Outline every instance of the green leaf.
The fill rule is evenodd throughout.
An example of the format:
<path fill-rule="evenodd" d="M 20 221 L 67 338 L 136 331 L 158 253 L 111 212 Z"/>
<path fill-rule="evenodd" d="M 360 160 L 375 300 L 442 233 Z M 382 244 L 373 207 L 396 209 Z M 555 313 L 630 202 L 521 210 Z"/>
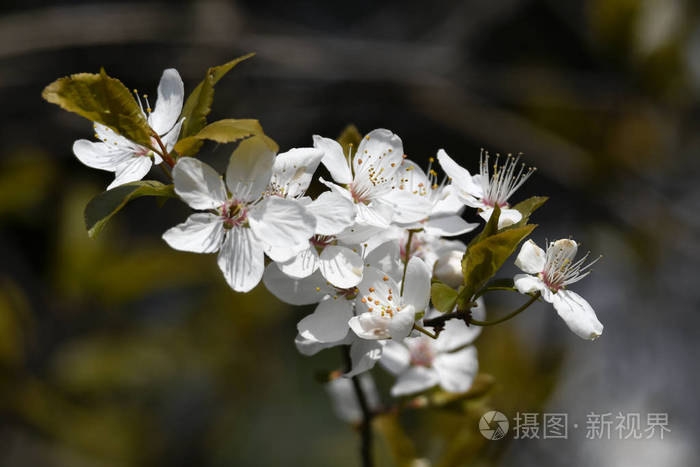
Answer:
<path fill-rule="evenodd" d="M 458 305 L 470 301 L 475 292 L 481 289 L 486 283 L 502 266 L 513 253 L 522 240 L 526 238 L 537 225 L 532 224 L 511 229 L 503 230 L 478 242 L 468 248 L 462 260 L 462 266 L 464 277 L 464 288 L 459 292 Z"/>
<path fill-rule="evenodd" d="M 219 66 L 209 68 L 204 78 L 192 92 L 188 97 L 183 107 L 182 117 L 185 117 L 181 132 L 183 138 L 197 134 L 207 123 L 206 117 L 210 112 L 214 94 L 214 87 L 217 82 L 234 67 L 239 63 L 255 55 L 254 53 L 250 53 Z M 191 152 L 185 153 L 181 153 L 182 156 L 195 154 L 202 142 L 196 142 L 193 146 L 187 149 Z"/>
<path fill-rule="evenodd" d="M 522 219 L 515 225 L 519 226 L 526 225 L 528 221 L 531 214 L 545 203 L 548 199 L 548 197 L 542 196 L 534 196 L 523 201 L 513 206 L 512 209 L 517 209 L 522 215 Z"/>
<path fill-rule="evenodd" d="M 232 143 L 247 137 L 254 136 L 260 136 L 267 146 L 276 153 L 279 149 L 276 143 L 272 139 L 265 135 L 261 126 L 257 120 L 253 119 L 224 119 L 212 123 L 204 127 L 195 135 L 187 137 L 178 141 L 174 148 L 179 154 L 183 155 L 196 153 L 199 144 L 204 140 L 210 140 L 219 143 Z"/>
<path fill-rule="evenodd" d="M 501 211 L 500 207 L 496 205 L 488 221 L 485 225 L 481 232 L 469 242 L 468 246 L 475 244 L 487 237 L 492 235 L 498 232 L 498 224 L 500 216 Z"/>
<path fill-rule="evenodd" d="M 337 140 L 342 147 L 344 154 L 347 158 L 352 157 L 351 148 L 356 149 L 361 141 L 362 140 L 362 136 L 356 126 L 352 124 L 346 126 L 340 135 Z"/>
<path fill-rule="evenodd" d="M 99 74 L 81 73 L 58 79 L 44 88 L 41 96 L 49 102 L 58 105 L 64 109 L 78 114 L 92 121 L 104 124 L 123 136 L 147 147 L 151 146 L 151 130 L 143 113 L 130 91 L 118 80 L 107 75 L 103 68 Z"/>
<path fill-rule="evenodd" d="M 458 295 L 457 291 L 442 282 L 434 281 L 431 285 L 431 299 L 434 307 L 439 311 L 444 313 L 449 312 L 454 308 Z"/>
<path fill-rule="evenodd" d="M 94 239 L 104 227 L 111 217 L 124 207 L 128 202 L 134 199 L 145 196 L 166 197 L 175 197 L 173 185 L 165 185 L 157 181 L 138 181 L 119 186 L 98 195 L 89 202 L 85 209 L 84 217 L 89 236 Z"/>

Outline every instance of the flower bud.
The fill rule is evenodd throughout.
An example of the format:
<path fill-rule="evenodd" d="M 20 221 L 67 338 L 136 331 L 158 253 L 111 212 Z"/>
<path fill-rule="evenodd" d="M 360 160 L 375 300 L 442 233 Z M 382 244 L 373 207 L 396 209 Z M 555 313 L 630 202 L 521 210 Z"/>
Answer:
<path fill-rule="evenodd" d="M 463 252 L 456 250 L 451 250 L 441 255 L 434 265 L 434 277 L 451 287 L 456 288 L 462 284 L 463 280 L 462 267 L 461 263 L 462 263 Z"/>

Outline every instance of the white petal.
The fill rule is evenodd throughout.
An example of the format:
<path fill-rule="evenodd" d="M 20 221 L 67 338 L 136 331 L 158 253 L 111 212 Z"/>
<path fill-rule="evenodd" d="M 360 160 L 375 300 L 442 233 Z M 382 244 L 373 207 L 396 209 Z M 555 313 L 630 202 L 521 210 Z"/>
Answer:
<path fill-rule="evenodd" d="M 482 194 L 481 186 L 475 183 L 472 176 L 467 169 L 465 169 L 455 162 L 444 150 L 440 149 L 437 155 L 438 161 L 443 170 L 452 180 L 453 185 L 459 189 L 460 191 L 476 198 L 481 198 Z"/>
<path fill-rule="evenodd" d="M 313 135 L 314 147 L 323 151 L 324 155 L 322 159 L 322 163 L 328 170 L 335 181 L 342 184 L 346 184 L 352 182 L 352 176 L 351 171 L 346 159 L 341 145 L 337 142 L 331 139 L 322 137 L 317 135 Z"/>
<path fill-rule="evenodd" d="M 194 213 L 186 221 L 170 229 L 163 234 L 163 238 L 173 249 L 198 253 L 213 253 L 219 250 L 224 237 L 224 226 L 220 216 L 209 213 Z"/>
<path fill-rule="evenodd" d="M 381 342 L 361 339 L 356 339 L 351 346 L 350 352 L 352 365 L 352 370 L 344 375 L 350 377 L 362 373 L 371 369 L 381 357 L 383 345 Z"/>
<path fill-rule="evenodd" d="M 323 343 L 310 339 L 306 339 L 298 334 L 295 338 L 295 345 L 297 349 L 302 355 L 309 356 L 314 355 L 322 350 L 340 345 L 351 345 L 356 338 L 353 333 L 349 332 L 342 340 L 327 343 Z"/>
<path fill-rule="evenodd" d="M 330 245 L 325 247 L 320 256 L 320 262 L 319 266 L 322 274 L 330 283 L 337 287 L 345 289 L 353 287 L 361 282 L 363 275 L 363 262 L 361 257 L 350 249 L 346 247 L 333 245 Z"/>
<path fill-rule="evenodd" d="M 327 383 L 326 387 L 327 391 L 331 398 L 334 411 L 337 417 L 344 422 L 354 424 L 362 421 L 362 411 L 354 387 L 353 381 L 348 378 L 337 378 Z M 379 396 L 373 380 L 369 373 L 365 373 L 360 376 L 360 384 L 365 396 L 368 406 L 373 410 L 379 408 Z"/>
<path fill-rule="evenodd" d="M 240 142 L 238 146 L 231 155 L 226 172 L 226 184 L 233 197 L 240 201 L 250 202 L 259 198 L 267 188 L 272 175 L 272 169 L 275 155 L 261 137 L 251 137 Z"/>
<path fill-rule="evenodd" d="M 388 332 L 392 339 L 397 340 L 403 339 L 411 333 L 415 320 L 415 313 L 416 311 L 412 305 L 405 305 L 400 312 L 394 314 L 394 315 L 390 320 L 388 327 Z"/>
<path fill-rule="evenodd" d="M 360 224 L 382 228 L 388 228 L 391 222 L 393 213 L 391 206 L 382 203 L 373 202 L 368 205 L 361 203 L 357 203 L 355 204 L 357 216 L 356 217 L 356 222 Z"/>
<path fill-rule="evenodd" d="M 380 364 L 390 372 L 397 375 L 403 372 L 410 365 L 411 357 L 409 349 L 399 341 L 389 340 L 384 347 Z"/>
<path fill-rule="evenodd" d="M 472 231 L 477 228 L 480 224 L 476 223 L 469 223 L 457 215 L 444 215 L 442 216 L 432 216 L 425 222 L 424 227 L 427 234 L 438 236 L 457 236 Z"/>
<path fill-rule="evenodd" d="M 348 321 L 353 315 L 352 308 L 349 302 L 343 298 L 335 299 L 329 297 L 319 303 L 314 312 L 301 320 L 297 325 L 297 329 L 302 337 L 324 343 L 333 342 L 344 338 L 348 332 L 349 328 Z"/>
<path fill-rule="evenodd" d="M 177 120 L 182 110 L 184 97 L 184 85 L 180 76 L 176 69 L 164 69 L 158 88 L 158 95 L 153 112 L 149 115 L 148 120 L 151 127 L 157 134 L 162 135 L 171 129 Z"/>
<path fill-rule="evenodd" d="M 325 180 L 321 177 L 319 177 L 319 182 L 330 188 L 332 192 L 337 194 L 350 201 L 353 202 L 352 194 L 349 190 L 334 183 Z"/>
<path fill-rule="evenodd" d="M 181 129 L 183 123 L 185 119 L 182 118 L 173 126 L 171 130 L 167 132 L 163 137 L 162 135 L 161 141 L 164 145 L 169 153 L 172 150 L 176 143 L 178 139 Z"/>
<path fill-rule="evenodd" d="M 433 362 L 433 366 L 439 378 L 439 384 L 445 391 L 452 392 L 465 392 L 470 388 L 475 377 L 478 371 L 478 361 L 476 347 L 470 346 L 454 353 L 443 353 L 437 356 Z"/>
<path fill-rule="evenodd" d="M 400 250 L 398 241 L 394 240 L 390 240 L 381 244 L 372 250 L 365 258 L 365 266 L 376 268 L 384 272 L 395 281 L 398 282 L 402 279 L 403 269 L 400 257 Z"/>
<path fill-rule="evenodd" d="M 269 291 L 279 299 L 287 303 L 294 305 L 306 305 L 320 302 L 325 295 L 334 292 L 328 288 L 325 280 L 318 271 L 308 277 L 301 279 L 294 279 L 288 276 L 281 271 L 276 263 L 271 263 L 265 270 L 263 278 L 263 282 Z"/>
<path fill-rule="evenodd" d="M 315 218 L 297 201 L 273 196 L 256 205 L 248 214 L 248 221 L 257 238 L 266 245 L 293 250 L 293 255 L 308 247 L 308 240 L 313 236 L 315 225 Z"/>
<path fill-rule="evenodd" d="M 271 184 L 275 185 L 279 188 L 284 190 L 284 197 L 295 197 L 303 195 L 310 183 L 313 175 L 317 168 L 323 156 L 323 151 L 313 148 L 294 148 L 286 152 L 278 154 L 274 161 L 272 172 Z"/>
<path fill-rule="evenodd" d="M 552 303 L 560 317 L 565 321 L 567 325 L 575 334 L 584 339 L 592 340 L 598 338 L 603 333 L 603 326 L 598 319 L 594 311 L 588 302 L 576 293 L 566 290 L 560 290 L 551 296 Z"/>
<path fill-rule="evenodd" d="M 280 270 L 287 275 L 293 278 L 304 278 L 309 276 L 317 270 L 319 266 L 319 255 L 315 247 L 309 245 L 309 247 L 296 255 L 288 261 L 277 263 Z"/>
<path fill-rule="evenodd" d="M 379 316 L 371 312 L 363 312 L 357 316 L 353 316 L 349 321 L 349 326 L 356 335 L 362 339 L 371 340 L 376 340 L 387 339 L 391 337 L 388 330 L 391 318 Z"/>
<path fill-rule="evenodd" d="M 234 227 L 227 232 L 217 259 L 218 264 L 227 282 L 235 291 L 246 292 L 252 289 L 259 283 L 264 271 L 264 255 L 262 247 L 249 229 L 242 227 Z"/>
<path fill-rule="evenodd" d="M 546 253 L 529 238 L 522 246 L 515 261 L 515 265 L 523 271 L 530 274 L 537 274 L 543 271 L 545 266 L 546 258 Z"/>
<path fill-rule="evenodd" d="M 418 393 L 428 389 L 438 384 L 438 378 L 437 374 L 433 369 L 420 366 L 410 367 L 410 368 L 399 376 L 395 384 L 391 389 L 391 395 L 396 397 Z"/>
<path fill-rule="evenodd" d="M 356 179 L 367 177 L 371 168 L 376 173 L 381 173 L 383 178 L 390 179 L 398 170 L 403 160 L 403 148 L 401 139 L 389 130 L 385 129 L 375 129 L 362 138 L 352 162 Z"/>
<path fill-rule="evenodd" d="M 115 187 L 123 184 L 141 180 L 150 170 L 152 166 L 152 161 L 150 157 L 142 156 L 136 156 L 128 159 L 117 167 L 115 173 L 115 180 L 106 188 L 109 190 Z"/>
<path fill-rule="evenodd" d="M 547 289 L 547 287 L 542 280 L 538 277 L 527 274 L 518 274 L 514 276 L 514 284 L 517 289 L 521 293 L 525 294 L 539 291 L 542 292 Z"/>
<path fill-rule="evenodd" d="M 432 215 L 448 214 L 459 215 L 464 209 L 464 205 L 455 192 L 455 188 L 452 184 L 448 184 L 442 187 L 440 196 L 432 210 Z"/>
<path fill-rule="evenodd" d="M 88 167 L 114 172 L 118 166 L 131 158 L 133 154 L 130 148 L 114 148 L 105 143 L 88 141 L 84 139 L 74 141 L 73 151 L 78 160 Z"/>
<path fill-rule="evenodd" d="M 174 188 L 179 197 L 183 199 L 190 207 L 201 210 L 216 209 L 220 208 L 227 200 L 226 190 L 224 184 L 219 175 L 213 168 L 197 159 L 189 157 L 183 157 L 178 160 L 173 170 Z"/>
<path fill-rule="evenodd" d="M 453 288 L 458 288 L 463 282 L 462 260 L 463 256 L 463 251 L 457 250 L 449 250 L 440 255 L 433 265 L 433 277 Z"/>
<path fill-rule="evenodd" d="M 317 222 L 316 225 L 315 233 L 322 235 L 334 235 L 340 233 L 354 222 L 355 214 L 355 209 L 353 203 L 342 195 L 332 192 L 324 192 L 315 200 L 307 206 L 307 210 L 315 216 Z"/>
<path fill-rule="evenodd" d="M 366 242 L 371 238 L 375 238 L 386 231 L 386 227 L 380 227 L 356 224 L 355 223 L 335 236 L 336 238 L 346 244 L 361 244 Z"/>
<path fill-rule="evenodd" d="M 508 226 L 512 225 L 518 222 L 522 219 L 522 214 L 518 210 L 512 209 L 501 209 L 499 217 L 498 228 L 501 229 Z M 493 208 L 489 207 L 489 208 L 482 210 L 478 215 L 488 222 L 493 212 Z"/>
<path fill-rule="evenodd" d="M 403 302 L 412 305 L 416 313 L 422 312 L 427 308 L 430 297 L 430 288 L 431 272 L 425 263 L 419 258 L 414 256 L 409 261 L 406 272 L 406 283 L 404 287 Z"/>
<path fill-rule="evenodd" d="M 101 141 L 105 143 L 109 146 L 116 149 L 123 149 L 132 151 L 137 144 L 117 133 L 109 127 L 96 122 L 93 123 L 95 131 L 95 136 Z"/>
<path fill-rule="evenodd" d="M 434 343 L 435 348 L 440 352 L 447 352 L 456 350 L 472 343 L 481 332 L 481 327 L 473 325 L 468 327 L 463 320 L 455 319 L 446 321 L 444 330 L 440 333 Z M 474 317 L 479 320 L 476 315 L 475 312 Z"/>

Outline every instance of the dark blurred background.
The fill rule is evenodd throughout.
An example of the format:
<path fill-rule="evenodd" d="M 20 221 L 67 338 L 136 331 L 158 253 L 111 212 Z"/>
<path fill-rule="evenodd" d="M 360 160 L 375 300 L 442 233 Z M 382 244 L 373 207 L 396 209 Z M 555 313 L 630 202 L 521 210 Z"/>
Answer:
<path fill-rule="evenodd" d="M 357 433 L 334 417 L 324 387 L 313 378 L 319 372 L 340 368 L 341 358 L 334 350 L 306 359 L 294 349 L 295 322 L 311 310 L 283 305 L 261 287 L 246 295 L 233 293 L 225 284 L 212 256 L 174 252 L 159 239 L 162 232 L 185 218 L 188 208 L 172 200 L 160 209 L 150 198 L 132 202 L 95 241 L 88 239 L 81 216 L 85 204 L 112 180 L 110 174 L 82 166 L 70 152 L 73 140 L 92 137 L 91 123 L 40 100 L 41 88 L 62 75 L 105 68 L 131 88 L 153 95 L 163 68 L 177 67 L 189 93 L 208 68 L 253 50 L 258 56 L 238 66 L 218 84 L 211 119 L 256 117 L 283 149 L 311 145 L 311 134 L 335 137 L 350 122 L 363 131 L 385 126 L 402 136 L 406 153 L 423 164 L 440 147 L 474 171 L 481 146 L 495 152 L 523 152 L 527 162 L 540 168 L 513 201 L 537 194 L 552 198 L 534 217 L 536 242 L 570 235 L 603 259 L 590 277 L 573 287 L 594 306 L 606 330 L 598 342 L 584 342 L 569 332 L 550 306 L 538 305 L 508 324 L 485 330 L 477 343 L 482 369 L 497 381 L 487 396 L 464 412 L 408 413 L 395 423 L 375 427 L 380 465 L 392 465 L 415 452 L 439 465 L 687 466 L 697 464 L 700 415 L 698 356 L 700 232 L 700 131 L 700 8 L 692 0 L 519 0 L 407 2 L 299 2 L 259 1 L 140 2 L 42 1 L 3 2 L 0 33 L 0 466 L 21 466 L 358 465 Z M 519 440 L 483 442 L 475 421 L 487 406 L 513 417 L 518 412 L 567 412 L 570 426 L 569 440 Z M 670 433 L 647 440 L 586 440 L 587 413 L 668 413 Z M 495 316 L 522 300 L 498 293 L 486 301 Z M 207 148 L 216 154 L 202 158 L 221 167 L 230 148 Z M 384 389 L 391 381 L 378 368 L 378 385 Z"/>

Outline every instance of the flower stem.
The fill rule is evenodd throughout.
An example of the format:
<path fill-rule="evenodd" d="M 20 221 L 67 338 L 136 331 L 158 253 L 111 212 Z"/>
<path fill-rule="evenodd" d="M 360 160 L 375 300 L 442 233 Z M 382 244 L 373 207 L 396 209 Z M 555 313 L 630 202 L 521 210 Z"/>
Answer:
<path fill-rule="evenodd" d="M 356 375 L 351 378 L 355 394 L 362 413 L 362 420 L 360 425 L 361 439 L 361 451 L 360 451 L 363 467 L 373 467 L 372 450 L 372 438 L 371 423 L 373 415 L 369 407 L 366 396 L 360 384 L 359 376 Z M 352 370 L 352 363 L 350 353 L 350 346 L 342 346 L 344 359 L 346 364 L 347 371 Z"/>
<path fill-rule="evenodd" d="M 416 324 L 414 324 L 412 328 L 416 330 L 427 336 L 433 338 L 431 339 L 436 339 L 437 335 L 432 333 L 426 329 Z"/>
<path fill-rule="evenodd" d="M 405 260 L 400 292 L 400 296 L 403 296 L 405 284 L 406 274 L 410 256 L 410 251 L 412 240 L 414 234 L 414 230 L 408 230 L 408 237 L 405 249 Z"/>
<path fill-rule="evenodd" d="M 491 286 L 481 289 L 474 297 L 474 299 L 478 298 L 485 294 L 486 292 L 495 291 L 516 291 L 518 290 L 514 287 L 500 286 Z"/>
<path fill-rule="evenodd" d="M 520 307 L 507 315 L 501 318 L 491 321 L 482 321 L 471 319 L 469 324 L 474 324 L 480 326 L 488 326 L 498 324 L 508 320 L 514 317 L 526 309 L 537 300 L 542 295 L 539 291 L 532 296 L 530 300 Z"/>
<path fill-rule="evenodd" d="M 170 156 L 166 148 L 156 131 L 152 131 L 152 135 L 158 144 L 161 150 L 160 154 L 163 159 L 170 167 L 174 167 L 175 163 L 174 159 Z"/>

